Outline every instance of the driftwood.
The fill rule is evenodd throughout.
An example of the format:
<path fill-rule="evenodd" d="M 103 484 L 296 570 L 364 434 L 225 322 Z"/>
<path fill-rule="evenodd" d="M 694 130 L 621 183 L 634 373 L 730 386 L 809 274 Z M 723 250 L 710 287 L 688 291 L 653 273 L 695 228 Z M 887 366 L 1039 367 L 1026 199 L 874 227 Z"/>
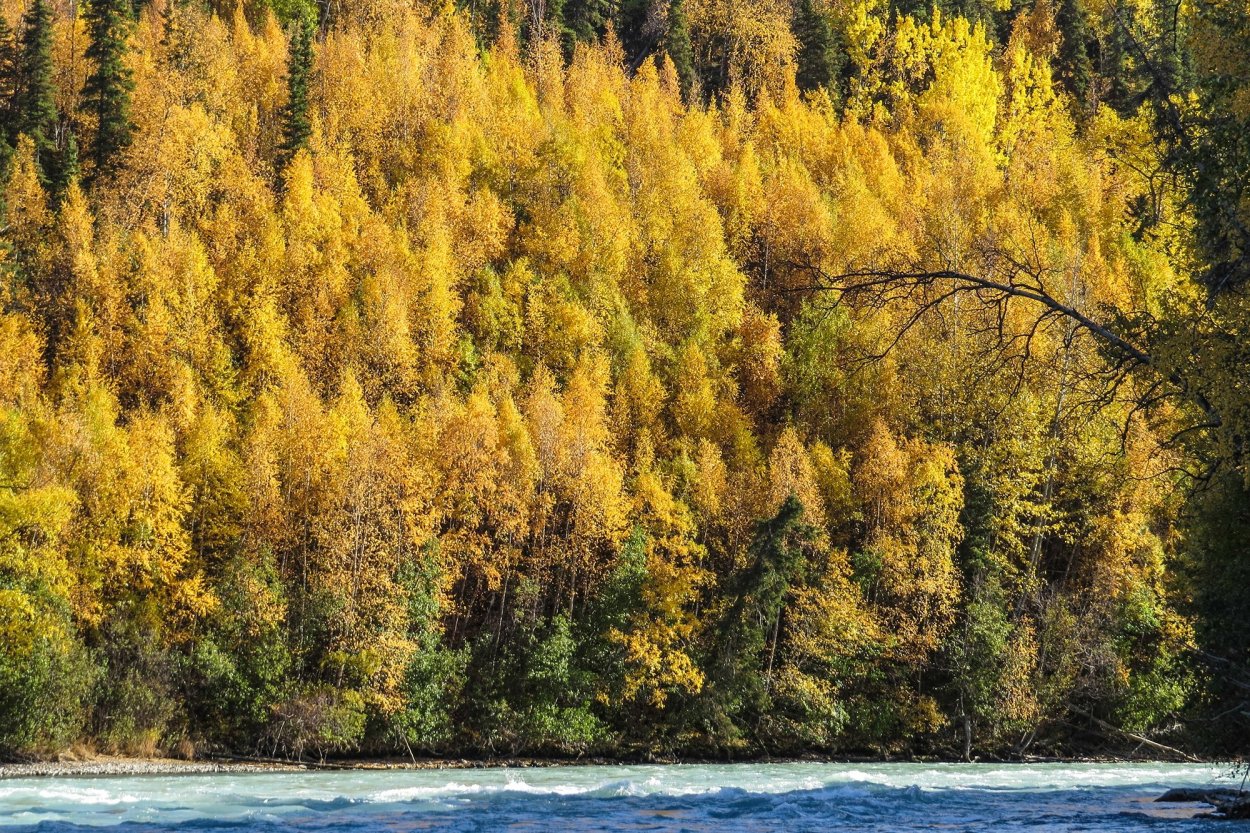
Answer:
<path fill-rule="evenodd" d="M 1201 760 L 1181 750 L 1157 742 L 1115 726 L 1079 708 L 1070 707 L 1071 711 L 1090 720 L 1104 730 L 1117 734 L 1151 748 L 1163 752 L 1176 756 L 1186 761 L 1194 763 L 1204 763 Z"/>
<path fill-rule="evenodd" d="M 360 768 L 355 766 L 322 761 L 296 760 L 271 757 L 252 756 L 221 753 L 207 753 L 205 757 L 214 760 L 233 762 L 264 764 L 290 768 L 322 769 L 331 770 L 348 770 Z"/>

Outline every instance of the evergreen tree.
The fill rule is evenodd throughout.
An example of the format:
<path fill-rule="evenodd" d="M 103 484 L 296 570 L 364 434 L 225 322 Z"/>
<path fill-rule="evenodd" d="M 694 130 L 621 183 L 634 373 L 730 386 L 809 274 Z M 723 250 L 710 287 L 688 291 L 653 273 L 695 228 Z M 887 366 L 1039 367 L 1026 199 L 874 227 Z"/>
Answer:
<path fill-rule="evenodd" d="M 5 18 L 0 13 L 0 115 L 5 137 L 9 136 L 9 132 L 15 112 L 15 100 L 17 92 L 17 48 L 15 34 Z"/>
<path fill-rule="evenodd" d="M 793 30 L 799 45 L 796 80 L 800 89 L 807 91 L 829 86 L 833 83 L 837 73 L 838 53 L 833 32 L 827 17 L 813 0 L 801 0 L 793 24 Z"/>
<path fill-rule="evenodd" d="M 568 36 L 568 49 L 570 53 L 574 44 L 578 42 L 593 43 L 604 35 L 614 12 L 614 0 L 563 0 L 563 14 L 565 29 Z"/>
<path fill-rule="evenodd" d="M 51 170 L 48 171 L 49 189 L 54 205 L 59 205 L 71 183 L 80 177 L 80 165 L 77 140 L 73 130 L 66 130 L 63 145 L 50 161 Z"/>
<path fill-rule="evenodd" d="M 17 115 L 15 100 L 17 89 L 17 51 L 14 34 L 6 19 L 0 13 L 0 175 L 7 176 L 8 163 L 10 159 L 17 131 L 15 123 Z"/>
<path fill-rule="evenodd" d="M 1196 82 L 1186 79 L 1182 60 L 1169 45 L 1176 39 L 1158 38 L 1164 46 L 1148 67 L 1153 76 L 1147 89 L 1156 119 L 1173 150 L 1173 156 L 1187 180 L 1189 202 L 1195 217 L 1195 236 L 1205 267 L 1202 281 L 1214 294 L 1233 290 L 1239 295 L 1250 282 L 1250 119 L 1244 103 L 1250 95 L 1250 86 L 1243 69 L 1250 42 L 1250 11 L 1242 3 L 1203 3 L 1204 32 L 1210 42 L 1198 57 Z M 1202 105 L 1202 116 L 1192 116 L 1177 107 L 1176 99 L 1192 88 Z"/>
<path fill-rule="evenodd" d="M 645 33 L 649 4 L 648 0 L 620 0 L 617 10 L 615 23 L 617 34 L 620 39 L 631 67 L 636 68 L 645 58 L 653 44 L 649 43 Z"/>
<path fill-rule="evenodd" d="M 666 29 L 663 46 L 675 66 L 680 81 L 683 97 L 689 101 L 696 76 L 689 28 L 681 0 L 672 0 L 669 10 L 667 30 Z"/>
<path fill-rule="evenodd" d="M 802 570 L 804 559 L 803 547 L 812 540 L 815 530 L 803 520 L 804 509 L 799 500 L 792 495 L 785 500 L 775 516 L 758 523 L 749 549 L 746 569 L 731 578 L 728 584 L 730 602 L 717 625 L 709 671 L 708 723 L 720 727 L 717 731 L 733 736 L 733 724 L 745 711 L 766 709 L 764 655 L 769 647 L 775 652 L 784 600 Z"/>
<path fill-rule="evenodd" d="M 54 96 L 52 49 L 52 17 L 47 0 L 34 0 L 24 16 L 17 56 L 17 80 L 15 92 L 16 127 L 18 132 L 30 136 L 35 143 L 38 152 L 49 146 L 57 115 Z"/>
<path fill-rule="evenodd" d="M 134 83 L 125 62 L 128 46 L 127 39 L 131 23 L 129 0 L 92 0 L 86 8 L 86 20 L 91 41 L 85 53 L 94 66 L 84 86 L 83 111 L 95 117 L 97 125 L 90 151 L 95 176 L 108 175 L 120 164 L 120 156 L 131 144 L 134 126 L 130 119 L 130 98 Z"/>
<path fill-rule="evenodd" d="M 311 130 L 308 113 L 309 106 L 308 89 L 312 65 L 312 45 L 313 25 L 310 19 L 302 18 L 294 24 L 289 48 L 288 69 L 288 101 L 283 111 L 283 142 L 280 149 L 279 170 L 284 169 L 299 150 L 306 146 Z"/>
<path fill-rule="evenodd" d="M 1089 107 L 1088 97 L 1094 73 L 1093 64 L 1090 55 L 1090 47 L 1094 40 L 1087 13 L 1079 0 L 1060 0 L 1056 13 L 1055 21 L 1062 37 L 1056 61 L 1059 79 L 1082 108 Z"/>
<path fill-rule="evenodd" d="M 560 41 L 566 60 L 571 61 L 575 47 L 578 42 L 594 42 L 602 32 L 594 28 L 593 23 L 583 19 L 586 3 L 581 0 L 546 0 L 546 25 L 548 31 L 554 34 Z M 598 5 L 603 0 L 592 0 L 591 5 Z"/>
<path fill-rule="evenodd" d="M 554 33 L 563 41 L 567 41 L 567 29 L 565 17 L 566 0 L 546 0 L 543 6 L 545 16 L 544 23 L 544 32 Z"/>

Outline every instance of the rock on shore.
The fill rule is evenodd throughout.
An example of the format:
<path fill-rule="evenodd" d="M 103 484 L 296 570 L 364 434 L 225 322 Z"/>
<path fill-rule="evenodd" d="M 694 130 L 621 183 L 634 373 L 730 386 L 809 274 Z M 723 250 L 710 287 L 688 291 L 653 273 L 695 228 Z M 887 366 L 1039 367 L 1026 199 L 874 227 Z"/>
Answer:
<path fill-rule="evenodd" d="M 1250 819 L 1250 794 L 1237 789 L 1223 788 L 1180 788 L 1169 790 L 1155 801 L 1162 802 L 1191 803 L 1195 802 L 1208 804 L 1216 808 L 1214 812 L 1201 816 L 1219 819 Z"/>

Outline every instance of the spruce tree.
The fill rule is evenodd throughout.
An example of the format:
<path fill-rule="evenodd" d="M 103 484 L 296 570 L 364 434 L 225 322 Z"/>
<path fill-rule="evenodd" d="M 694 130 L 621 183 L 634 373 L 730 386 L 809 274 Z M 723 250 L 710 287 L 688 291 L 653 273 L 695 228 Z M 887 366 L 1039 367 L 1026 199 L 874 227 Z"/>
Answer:
<path fill-rule="evenodd" d="M 613 0 L 563 0 L 563 15 L 565 30 L 567 34 L 567 47 L 570 54 L 574 45 L 578 42 L 592 43 L 598 41 L 606 32 L 608 24 L 613 15 Z"/>
<path fill-rule="evenodd" d="M 696 75 L 689 29 L 681 0 L 672 0 L 669 10 L 668 23 L 663 45 L 674 65 L 680 81 L 683 98 L 689 101 L 694 85 Z"/>
<path fill-rule="evenodd" d="M 310 133 L 308 90 L 312 66 L 312 45 L 313 25 L 310 19 L 302 18 L 295 21 L 291 38 L 288 62 L 288 101 L 283 110 L 283 140 L 278 161 L 279 171 L 284 169 L 299 150 L 306 146 Z"/>
<path fill-rule="evenodd" d="M 808 91 L 831 86 L 837 75 L 838 53 L 833 32 L 827 17 L 813 0 L 801 0 L 793 24 L 793 32 L 799 44 L 796 79 L 800 90 Z"/>
<path fill-rule="evenodd" d="M 565 18 L 565 0 L 548 0 L 545 4 L 545 17 L 542 23 L 543 32 L 553 34 L 567 50 L 571 41 Z M 536 32 L 532 32 L 528 34 L 531 39 Z"/>
<path fill-rule="evenodd" d="M 17 113 L 16 107 L 17 77 L 17 49 L 14 34 L 6 19 L 0 13 L 0 176 L 7 176 L 8 165 L 17 133 L 16 123 Z"/>
<path fill-rule="evenodd" d="M 631 70 L 637 68 L 654 47 L 654 41 L 647 38 L 645 32 L 648 16 L 649 0 L 620 0 L 616 16 L 616 30 L 626 54 Z"/>
<path fill-rule="evenodd" d="M 813 539 L 816 530 L 803 519 L 804 509 L 800 501 L 791 494 L 773 518 L 758 522 L 750 545 L 746 568 L 731 577 L 726 586 L 726 606 L 713 630 L 713 651 L 707 667 L 708 683 L 705 708 L 711 709 L 711 722 L 730 727 L 737 721 L 740 726 L 745 712 L 767 708 L 764 655 L 770 641 L 774 642 L 785 597 L 804 569 L 804 547 Z"/>
<path fill-rule="evenodd" d="M 1087 13 L 1078 0 L 1060 0 L 1056 11 L 1055 22 L 1061 33 L 1061 40 L 1056 61 L 1060 81 L 1068 90 L 1081 108 L 1085 110 L 1089 104 L 1089 91 L 1094 78 L 1094 68 L 1090 53 L 1091 45 L 1095 43 Z"/>
<path fill-rule="evenodd" d="M 72 182 L 78 179 L 80 175 L 80 168 L 77 139 L 72 130 L 66 130 L 62 148 L 53 156 L 48 174 L 50 196 L 54 205 L 60 205 L 61 201 Z"/>
<path fill-rule="evenodd" d="M 23 17 L 16 62 L 16 80 L 14 94 L 14 131 L 29 136 L 34 143 L 41 169 L 47 167 L 49 154 L 53 151 L 53 139 L 57 116 L 53 78 L 52 43 L 52 15 L 47 0 L 34 0 Z"/>
<path fill-rule="evenodd" d="M 129 16 L 130 0 L 90 0 L 85 13 L 90 40 L 86 53 L 94 68 L 86 80 L 82 109 L 96 118 L 96 130 L 89 153 L 94 166 L 93 176 L 98 177 L 112 173 L 120 163 L 121 155 L 132 142 L 134 126 L 130 119 L 130 97 L 134 84 L 130 71 L 125 64 L 131 20 Z"/>

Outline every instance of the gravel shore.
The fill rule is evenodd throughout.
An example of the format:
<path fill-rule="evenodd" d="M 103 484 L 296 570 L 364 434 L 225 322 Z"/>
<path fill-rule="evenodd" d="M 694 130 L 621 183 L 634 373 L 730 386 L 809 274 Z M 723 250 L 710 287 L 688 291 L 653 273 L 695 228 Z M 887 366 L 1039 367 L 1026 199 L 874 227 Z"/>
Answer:
<path fill-rule="evenodd" d="M 293 772 L 315 770 L 384 770 L 510 768 L 531 768 L 555 766 L 620 764 L 625 761 L 602 758 L 561 759 L 525 758 L 506 758 L 485 760 L 436 758 L 411 760 L 401 759 L 369 759 L 298 763 L 264 759 L 216 760 L 191 761 L 168 758 L 141 758 L 97 756 L 89 760 L 66 760 L 23 763 L 0 763 L 0 780 L 30 777 L 91 777 L 259 772 Z"/>
<path fill-rule="evenodd" d="M 115 776 L 200 774 L 228 772 L 262 772 L 287 770 L 298 771 L 306 768 L 295 764 L 244 763 L 207 761 L 189 761 L 174 759 L 158 759 L 120 758 L 102 756 L 91 760 L 79 761 L 49 761 L 41 762 L 0 764 L 0 779 L 39 777 Z"/>
<path fill-rule="evenodd" d="M 91 777 L 266 772 L 294 772 L 316 770 L 403 770 L 507 768 L 539 768 L 565 766 L 657 764 L 677 762 L 715 764 L 727 761 L 711 759 L 662 760 L 606 757 L 550 758 L 507 757 L 486 759 L 438 758 L 341 759 L 324 762 L 307 761 L 299 763 L 267 759 L 188 760 L 172 758 L 146 758 L 99 755 L 86 760 L 54 760 L 26 763 L 0 763 L 0 780 L 30 777 Z M 779 758 L 772 762 L 845 763 L 881 763 L 879 758 L 857 757 L 831 759 L 818 756 Z M 1128 758 L 1034 758 L 1029 763 L 1051 762 L 1074 763 L 1122 763 Z"/>

